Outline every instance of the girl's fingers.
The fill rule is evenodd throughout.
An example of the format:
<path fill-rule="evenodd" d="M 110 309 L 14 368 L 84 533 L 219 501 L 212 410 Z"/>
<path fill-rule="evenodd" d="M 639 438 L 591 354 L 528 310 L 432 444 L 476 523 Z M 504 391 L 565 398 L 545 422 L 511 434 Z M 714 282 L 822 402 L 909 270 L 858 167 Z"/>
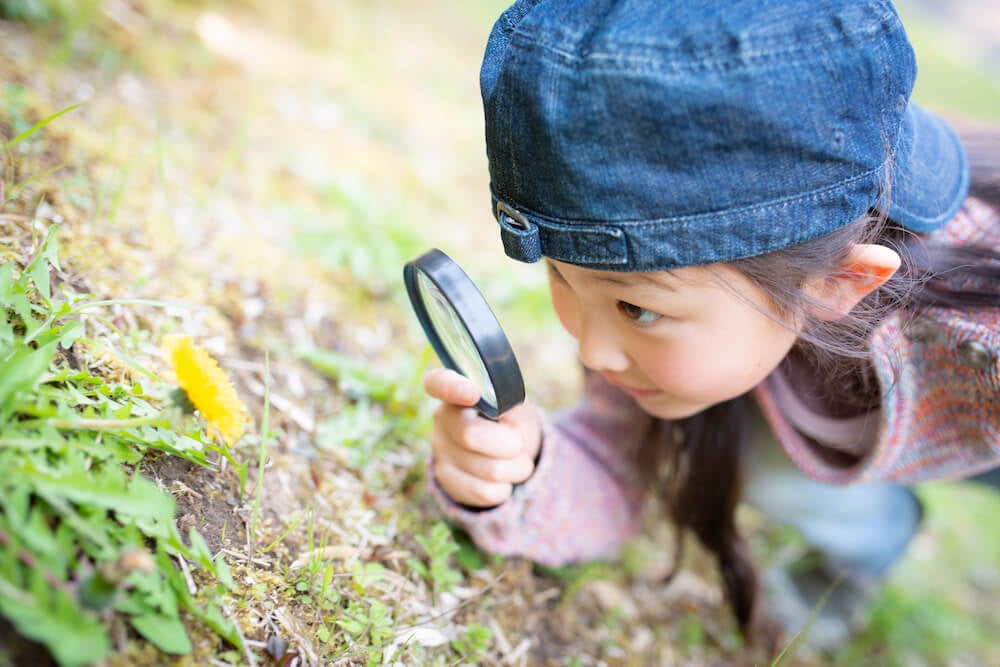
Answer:
<path fill-rule="evenodd" d="M 466 450 L 459 449 L 452 452 L 445 460 L 450 464 L 468 474 L 484 482 L 513 484 L 523 482 L 531 476 L 534 468 L 534 461 L 526 457 L 506 458 L 496 458 L 476 453 Z"/>
<path fill-rule="evenodd" d="M 442 401 L 450 404 L 469 407 L 476 405 L 480 398 L 480 392 L 473 382 L 456 372 L 449 369 L 433 369 L 424 376 L 424 388 L 429 395 Z"/>
<path fill-rule="evenodd" d="M 434 411 L 435 430 L 433 443 L 436 452 L 442 447 L 457 450 L 462 450 L 495 458 L 512 458 L 521 454 L 523 447 L 519 431 L 511 425 L 491 421 L 481 417 L 474 409 L 457 407 L 443 402 Z"/>
<path fill-rule="evenodd" d="M 501 417 L 501 422 L 517 431 L 522 447 L 520 453 L 534 462 L 541 445 L 542 435 L 542 420 L 537 408 L 529 400 L 512 408 Z"/>
<path fill-rule="evenodd" d="M 509 498 L 513 489 L 512 484 L 485 481 L 471 475 L 446 461 L 437 461 L 434 470 L 435 478 L 438 483 L 451 499 L 459 503 L 476 507 L 490 507 L 501 504 Z"/>

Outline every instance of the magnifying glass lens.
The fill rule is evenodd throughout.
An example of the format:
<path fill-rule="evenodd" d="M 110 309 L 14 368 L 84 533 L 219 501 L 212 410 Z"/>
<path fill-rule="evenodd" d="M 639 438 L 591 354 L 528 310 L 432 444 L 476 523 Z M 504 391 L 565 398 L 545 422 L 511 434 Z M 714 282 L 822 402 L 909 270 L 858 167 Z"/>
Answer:
<path fill-rule="evenodd" d="M 416 273 L 417 284 L 422 300 L 432 324 L 443 344 L 463 375 L 473 381 L 479 388 L 482 398 L 495 408 L 497 404 L 496 393 L 480 354 L 463 323 L 449 301 L 437 286 L 426 275 L 423 271 L 418 269 Z"/>
<path fill-rule="evenodd" d="M 460 373 L 471 380 L 480 391 L 480 398 L 475 407 L 484 418 L 496 420 L 508 410 L 522 403 L 526 397 L 523 379 L 512 348 L 501 327 L 482 295 L 465 272 L 442 251 L 432 249 L 405 265 L 403 275 L 409 300 L 429 342 L 444 366 Z"/>

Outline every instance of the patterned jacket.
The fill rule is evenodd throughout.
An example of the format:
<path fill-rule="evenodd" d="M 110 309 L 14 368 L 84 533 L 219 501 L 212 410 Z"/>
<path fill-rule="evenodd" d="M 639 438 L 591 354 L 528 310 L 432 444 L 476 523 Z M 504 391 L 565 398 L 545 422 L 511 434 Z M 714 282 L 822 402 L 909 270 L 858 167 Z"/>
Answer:
<path fill-rule="evenodd" d="M 876 446 L 865 458 L 847 466 L 834 464 L 799 434 L 781 417 L 766 380 L 752 392 L 776 437 L 792 461 L 808 476 L 827 483 L 846 484 L 885 479 L 906 483 L 945 478 L 960 478 L 1000 465 L 1000 293 L 995 305 L 975 309 L 928 308 L 919 318 L 905 322 L 898 314 L 889 317 L 872 336 L 873 359 L 883 390 L 880 433 Z M 641 410 L 628 395 L 607 384 L 598 374 L 587 374 L 583 403 L 544 424 L 544 446 L 534 473 L 502 506 L 484 511 L 467 511 L 449 499 L 432 478 L 431 489 L 446 515 L 464 527 L 485 551 L 526 556 L 547 566 L 615 556 L 625 540 L 637 530 L 645 497 L 637 451 L 654 430 L 654 419 Z M 1000 214 L 971 196 L 953 220 L 929 238 L 950 245 L 985 244 L 1000 251 Z"/>

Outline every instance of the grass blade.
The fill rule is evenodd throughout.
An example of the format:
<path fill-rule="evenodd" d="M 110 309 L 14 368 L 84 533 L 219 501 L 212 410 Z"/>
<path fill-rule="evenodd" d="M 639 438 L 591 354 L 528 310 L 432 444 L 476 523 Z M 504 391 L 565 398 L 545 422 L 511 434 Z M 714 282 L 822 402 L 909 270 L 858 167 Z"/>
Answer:
<path fill-rule="evenodd" d="M 837 576 L 830 584 L 820 597 L 810 614 L 803 628 L 793 635 L 781 651 L 770 664 L 770 667 L 777 667 L 783 660 L 787 656 L 791 657 L 794 653 L 801 641 L 807 636 L 809 631 L 821 612 L 830 596 L 834 590 L 841 582 L 841 576 Z"/>
<path fill-rule="evenodd" d="M 78 103 L 64 109 L 40 121 L 28 129 L 13 138 L 4 144 L 0 144 L 0 150 L 8 150 L 14 147 L 37 132 L 44 127 L 58 118 L 74 110 L 83 105 Z"/>

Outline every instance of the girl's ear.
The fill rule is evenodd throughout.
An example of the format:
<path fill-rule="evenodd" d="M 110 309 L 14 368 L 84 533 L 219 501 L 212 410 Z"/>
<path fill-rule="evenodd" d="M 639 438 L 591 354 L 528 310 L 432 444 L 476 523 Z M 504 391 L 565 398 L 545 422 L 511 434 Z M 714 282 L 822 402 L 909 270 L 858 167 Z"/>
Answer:
<path fill-rule="evenodd" d="M 832 321 L 844 317 L 862 299 L 887 281 L 900 268 L 901 260 L 897 252 L 885 246 L 876 244 L 857 244 L 850 251 L 838 269 L 832 275 L 807 282 L 805 290 L 819 302 L 812 309 L 813 315 L 825 321 Z"/>

